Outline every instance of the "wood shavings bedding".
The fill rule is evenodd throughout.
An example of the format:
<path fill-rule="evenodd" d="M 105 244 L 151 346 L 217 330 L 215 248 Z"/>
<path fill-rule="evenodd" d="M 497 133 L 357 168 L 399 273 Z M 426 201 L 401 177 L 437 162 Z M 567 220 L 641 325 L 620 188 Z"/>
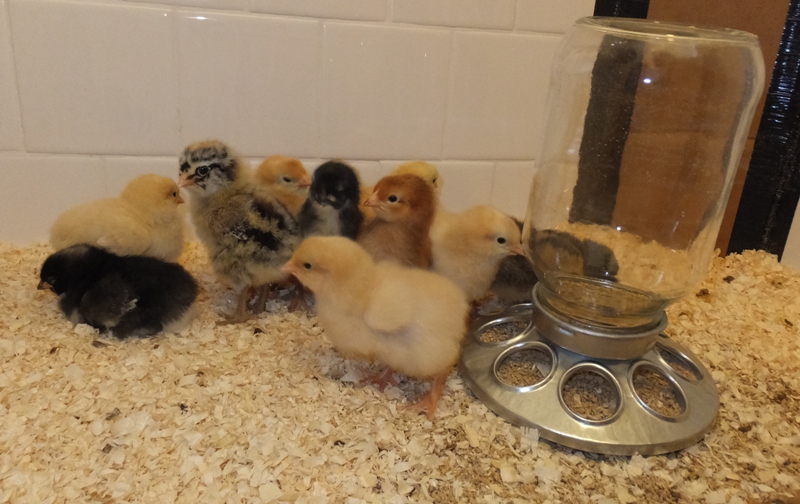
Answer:
<path fill-rule="evenodd" d="M 703 441 L 678 453 L 651 457 L 611 457 L 580 452 L 539 440 L 536 430 L 516 428 L 492 413 L 471 395 L 455 372 L 451 375 L 434 423 L 402 407 L 424 387 L 408 380 L 384 393 L 356 383 L 362 365 L 341 359 L 331 348 L 313 316 L 287 312 L 282 300 L 272 301 L 260 318 L 241 325 L 217 326 L 219 310 L 231 310 L 234 296 L 215 281 L 201 247 L 191 242 L 181 260 L 202 286 L 199 316 L 185 333 L 123 342 L 102 338 L 88 325 L 71 326 L 58 310 L 53 294 L 36 290 L 38 268 L 50 250 L 44 245 L 20 248 L 0 243 L 0 503 L 123 502 L 325 503 L 462 502 L 542 503 L 693 502 L 736 504 L 784 499 L 800 490 L 800 339 L 800 274 L 777 263 L 773 256 L 752 252 L 715 260 L 705 282 L 691 295 L 671 306 L 669 335 L 701 356 L 718 383 L 722 404 L 716 425 Z"/>

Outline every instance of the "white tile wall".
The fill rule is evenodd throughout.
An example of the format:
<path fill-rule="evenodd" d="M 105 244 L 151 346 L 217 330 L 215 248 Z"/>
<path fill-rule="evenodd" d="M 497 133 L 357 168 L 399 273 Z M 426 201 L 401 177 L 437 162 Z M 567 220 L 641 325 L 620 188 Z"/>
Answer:
<path fill-rule="evenodd" d="M 324 30 L 323 71 L 322 75 L 321 156 L 351 158 L 427 158 L 440 156 L 446 97 L 451 33 L 445 30 L 422 28 L 405 28 L 337 22 L 325 22 Z"/>
<path fill-rule="evenodd" d="M 493 203 L 510 212 L 521 213 L 530 177 L 544 104 L 551 56 L 559 35 L 574 17 L 591 14 L 594 2 L 581 0 L 294 0 L 0 0 L 0 166 L 8 182 L 1 187 L 0 240 L 26 242 L 46 239 L 48 226 L 59 212 L 77 202 L 118 193 L 127 181 L 145 171 L 175 176 L 177 155 L 186 143 L 209 137 L 221 138 L 254 163 L 277 152 L 302 158 L 310 171 L 329 158 L 342 158 L 357 167 L 365 184 L 372 184 L 396 165 L 415 158 L 437 164 L 445 181 L 443 204 L 455 211 L 480 203 Z"/>
<path fill-rule="evenodd" d="M 319 132 L 318 117 L 319 102 L 321 26 L 320 21 L 277 18 L 263 16 L 231 15 L 214 12 L 177 13 L 182 127 L 181 140 L 184 145 L 203 138 L 219 138 L 236 146 L 237 151 L 244 155 L 281 152 L 295 157 L 316 155 Z"/>
<path fill-rule="evenodd" d="M 549 66 L 560 38 L 556 36 L 475 32 L 459 32 L 455 34 L 447 120 L 444 139 L 444 158 L 458 157 L 473 159 L 533 159 L 543 125 L 549 76 Z"/>
<path fill-rule="evenodd" d="M 515 29 L 540 32 L 564 33 L 571 26 L 575 19 L 593 14 L 595 0 L 517 0 Z"/>
<path fill-rule="evenodd" d="M 300 16 L 368 21 L 382 21 L 387 19 L 389 15 L 389 0 L 250 0 L 250 9 L 254 12 Z"/>
<path fill-rule="evenodd" d="M 17 150 L 23 150 L 23 140 L 18 97 L 11 44 L 7 11 L 7 0 L 1 0 L 0 5 L 0 151 Z"/>
<path fill-rule="evenodd" d="M 23 0 L 9 3 L 26 148 L 35 152 L 110 154 L 172 154 L 179 146 L 175 57 L 170 10 L 126 4 L 101 4 L 55 0 Z"/>
<path fill-rule="evenodd" d="M 84 201 L 106 196 L 105 172 L 102 161 L 99 157 L 79 156 L 58 156 L 0 153 L 0 172 L 3 182 L 0 186 L 0 199 L 4 208 L 0 215 L 0 228 L 3 240 L 18 243 L 28 243 L 47 240 L 49 227 L 62 211 Z"/>
<path fill-rule="evenodd" d="M 516 0 L 494 0 L 490 2 L 483 0 L 394 0 L 392 6 L 392 20 L 398 22 L 430 25 L 496 29 L 511 29 L 514 25 Z"/>

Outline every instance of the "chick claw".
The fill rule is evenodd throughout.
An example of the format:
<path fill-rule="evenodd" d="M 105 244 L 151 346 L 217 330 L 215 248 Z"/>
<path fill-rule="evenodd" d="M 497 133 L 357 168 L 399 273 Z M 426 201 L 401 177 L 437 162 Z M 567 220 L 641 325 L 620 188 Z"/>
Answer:
<path fill-rule="evenodd" d="M 382 393 L 388 385 L 397 386 L 398 382 L 394 379 L 392 370 L 388 368 L 383 371 L 378 373 L 367 373 L 362 382 L 376 385 Z"/>
<path fill-rule="evenodd" d="M 428 419 L 432 421 L 434 418 L 436 409 L 445 387 L 447 378 L 449 376 L 449 372 L 435 376 L 431 383 L 431 387 L 428 393 L 423 396 L 420 400 L 415 403 L 406 406 L 407 409 L 412 409 L 418 412 L 424 411 Z"/>

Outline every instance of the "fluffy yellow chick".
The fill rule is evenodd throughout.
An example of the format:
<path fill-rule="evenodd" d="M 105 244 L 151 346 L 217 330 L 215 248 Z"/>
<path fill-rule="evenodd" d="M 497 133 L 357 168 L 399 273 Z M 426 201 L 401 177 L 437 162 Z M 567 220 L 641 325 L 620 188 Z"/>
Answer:
<path fill-rule="evenodd" d="M 469 301 L 473 302 L 483 297 L 487 292 L 498 270 L 501 260 L 511 254 L 522 254 L 523 250 L 520 241 L 520 232 L 513 218 L 490 206 L 477 206 L 460 213 L 448 213 L 439 217 L 431 232 L 433 256 L 432 270 L 449 278 L 461 288 Z"/>
<path fill-rule="evenodd" d="M 50 243 L 56 251 L 81 243 L 99 246 L 117 255 L 144 255 L 172 262 L 176 261 L 182 252 L 184 244 L 184 221 L 177 208 L 183 201 L 176 183 L 169 178 L 154 174 L 146 174 L 129 181 L 119 197 L 94 200 L 69 209 L 60 215 L 50 228 Z"/>
<path fill-rule="evenodd" d="M 302 163 L 299 159 L 278 155 L 266 158 L 254 171 L 254 181 L 270 189 L 275 195 L 294 215 L 298 215 L 308 195 L 311 178 Z"/>
<path fill-rule="evenodd" d="M 389 367 L 383 375 L 388 381 L 392 370 L 413 378 L 432 381 L 430 392 L 415 405 L 432 418 L 450 372 L 457 361 L 465 332 L 468 304 L 461 290 L 446 278 L 429 271 L 406 267 L 390 262 L 374 262 L 369 253 L 356 243 L 344 237 L 309 237 L 299 246 L 282 270 L 295 276 L 315 294 L 317 316 L 327 336 L 337 350 L 349 357 L 375 361 Z"/>

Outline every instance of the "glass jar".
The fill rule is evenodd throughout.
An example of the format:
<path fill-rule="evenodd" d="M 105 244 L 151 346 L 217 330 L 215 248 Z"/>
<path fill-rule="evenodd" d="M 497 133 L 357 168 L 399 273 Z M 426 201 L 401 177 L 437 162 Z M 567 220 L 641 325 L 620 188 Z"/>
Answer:
<path fill-rule="evenodd" d="M 578 20 L 564 38 L 553 62 L 544 140 L 531 192 L 522 240 L 540 282 L 539 300 L 559 316 L 580 323 L 616 328 L 639 328 L 659 323 L 663 309 L 690 289 L 705 276 L 752 118 L 764 81 L 764 66 L 756 36 L 745 32 L 630 19 L 589 17 Z"/>

